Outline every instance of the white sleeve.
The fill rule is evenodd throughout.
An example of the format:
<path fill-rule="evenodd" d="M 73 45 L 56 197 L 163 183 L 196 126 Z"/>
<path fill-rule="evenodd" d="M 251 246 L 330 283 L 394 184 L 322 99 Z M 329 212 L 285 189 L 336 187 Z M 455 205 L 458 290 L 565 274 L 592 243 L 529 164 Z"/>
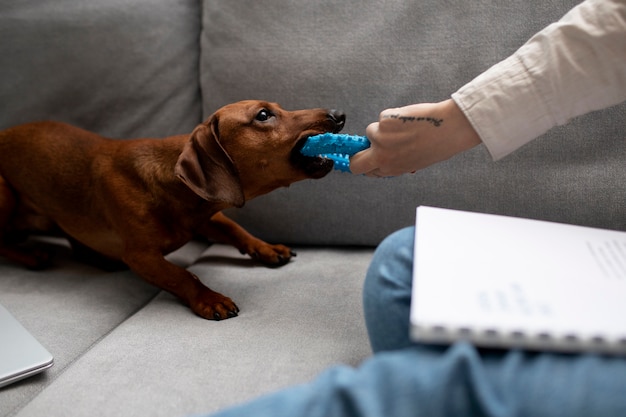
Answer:
<path fill-rule="evenodd" d="M 538 33 L 510 57 L 492 67 L 454 93 L 452 97 L 474 127 L 494 159 L 502 158 L 557 125 L 564 124 L 574 117 L 626 101 L 626 0 L 587 0 L 573 9 L 561 19 Z"/>

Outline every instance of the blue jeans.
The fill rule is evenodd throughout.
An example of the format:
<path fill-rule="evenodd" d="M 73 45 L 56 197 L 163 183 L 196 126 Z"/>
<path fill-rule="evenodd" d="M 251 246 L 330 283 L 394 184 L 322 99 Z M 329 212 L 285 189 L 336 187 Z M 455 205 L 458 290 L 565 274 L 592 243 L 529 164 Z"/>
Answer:
<path fill-rule="evenodd" d="M 411 342 L 408 335 L 414 227 L 391 234 L 378 248 L 368 271 L 364 287 L 365 316 L 374 356 L 357 368 L 339 367 L 329 369 L 311 383 L 290 388 L 222 412 L 216 416 L 292 417 L 297 416 L 325 417 L 340 416 L 386 417 L 449 416 L 577 416 L 583 417 L 626 416 L 626 358 L 586 354 L 574 355 L 529 352 L 517 350 L 480 350 L 464 342 L 447 347 L 425 346 Z"/>

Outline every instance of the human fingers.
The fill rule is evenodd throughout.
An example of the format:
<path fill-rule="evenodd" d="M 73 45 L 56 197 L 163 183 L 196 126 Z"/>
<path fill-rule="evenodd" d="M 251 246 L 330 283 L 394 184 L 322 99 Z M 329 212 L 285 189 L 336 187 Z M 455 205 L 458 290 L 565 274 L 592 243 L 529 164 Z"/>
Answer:
<path fill-rule="evenodd" d="M 377 146 L 376 139 L 378 132 L 379 122 L 374 122 L 367 126 L 366 131 L 366 135 L 371 142 L 370 148 L 364 150 L 357 153 L 350 158 L 350 163 L 349 167 L 352 173 L 356 175 L 366 174 L 369 172 L 377 168 L 375 150 Z"/>
<path fill-rule="evenodd" d="M 367 149 L 357 153 L 350 158 L 350 162 L 349 167 L 351 172 L 356 175 L 367 174 L 377 168 L 373 153 L 371 148 Z"/>

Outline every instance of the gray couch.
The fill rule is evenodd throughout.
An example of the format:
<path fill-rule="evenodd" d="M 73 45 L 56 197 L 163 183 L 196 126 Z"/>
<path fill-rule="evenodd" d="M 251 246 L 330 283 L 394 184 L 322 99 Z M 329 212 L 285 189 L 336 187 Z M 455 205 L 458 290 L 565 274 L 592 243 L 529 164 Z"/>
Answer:
<path fill-rule="evenodd" d="M 0 301 L 53 353 L 57 364 L 45 373 L 0 390 L 0 416 L 177 416 L 212 411 L 288 385 L 305 382 L 332 364 L 356 365 L 371 354 L 362 317 L 360 288 L 375 246 L 390 232 L 413 223 L 415 206 L 423 204 L 626 230 L 625 105 L 579 118 L 495 164 L 482 147 L 410 176 L 377 180 L 334 172 L 322 180 L 301 182 L 257 199 L 227 214 L 267 241 L 293 245 L 299 256 L 281 269 L 266 269 L 225 246 L 194 241 L 169 257 L 190 269 L 211 287 L 233 298 L 242 310 L 239 317 L 219 322 L 201 320 L 168 294 L 150 286 L 130 272 L 103 272 L 74 260 L 65 242 L 49 238 L 41 242 L 57 252 L 53 268 L 39 272 L 27 271 L 0 258 Z M 563 15 L 577 0 L 531 0 L 526 2 L 411 0 L 309 0 L 305 1 L 181 0 L 24 0 L 0 2 L 0 128 L 38 119 L 59 119 L 114 138 L 161 136 L 187 132 L 222 105 L 250 97 L 274 101 L 289 109 L 316 107 L 341 108 L 348 116 L 345 132 L 361 134 L 384 108 L 419 102 L 440 101 L 494 63 L 508 56 L 535 32 Z"/>

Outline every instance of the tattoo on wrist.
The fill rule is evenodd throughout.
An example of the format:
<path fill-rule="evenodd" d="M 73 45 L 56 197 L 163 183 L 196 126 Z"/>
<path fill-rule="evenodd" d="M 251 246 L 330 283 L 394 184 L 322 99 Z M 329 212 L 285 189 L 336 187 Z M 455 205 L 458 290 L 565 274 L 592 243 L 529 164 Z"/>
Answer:
<path fill-rule="evenodd" d="M 431 117 L 423 117 L 405 116 L 401 116 L 398 114 L 393 114 L 391 115 L 386 115 L 382 117 L 385 119 L 396 119 L 400 120 L 404 123 L 409 122 L 420 122 L 424 121 L 432 124 L 433 126 L 438 127 L 443 123 L 444 119 L 438 119 Z"/>

